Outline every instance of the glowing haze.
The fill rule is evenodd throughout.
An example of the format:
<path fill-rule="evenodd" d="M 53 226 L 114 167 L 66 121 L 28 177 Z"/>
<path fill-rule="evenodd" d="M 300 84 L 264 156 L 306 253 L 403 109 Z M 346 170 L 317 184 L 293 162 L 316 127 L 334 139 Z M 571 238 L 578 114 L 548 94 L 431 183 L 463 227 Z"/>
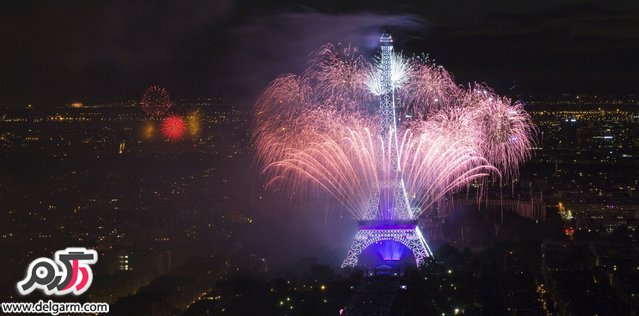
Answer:
<path fill-rule="evenodd" d="M 256 159 L 267 179 L 267 186 L 283 189 L 292 196 L 308 196 L 318 190 L 326 191 L 358 220 L 376 219 L 367 206 L 371 193 L 377 191 L 390 179 L 403 179 L 411 206 L 411 218 L 415 219 L 425 212 L 433 209 L 433 205 L 458 189 L 491 176 L 495 179 L 516 177 L 520 163 L 529 158 L 534 126 L 521 104 L 497 95 L 485 85 L 475 84 L 466 88 L 456 85 L 451 74 L 424 58 L 407 58 L 398 53 L 393 55 L 391 69 L 397 116 L 397 157 L 391 153 L 392 130 L 383 135 L 380 131 L 379 94 L 383 95 L 379 62 L 363 57 L 355 47 L 329 44 L 313 54 L 306 70 L 301 75 L 285 74 L 274 80 L 260 95 L 255 106 L 253 135 Z M 399 159 L 399 169 L 393 171 L 391 159 Z"/>

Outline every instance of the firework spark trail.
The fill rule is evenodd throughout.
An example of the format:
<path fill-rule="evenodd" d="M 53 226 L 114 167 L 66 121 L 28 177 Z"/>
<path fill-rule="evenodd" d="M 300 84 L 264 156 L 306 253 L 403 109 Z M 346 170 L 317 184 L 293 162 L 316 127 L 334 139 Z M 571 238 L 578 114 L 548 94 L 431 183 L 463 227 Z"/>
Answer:
<path fill-rule="evenodd" d="M 461 133 L 451 133 L 446 129 L 434 127 L 432 124 L 419 126 L 422 130 L 413 131 L 407 130 L 404 134 L 399 152 L 403 171 L 403 177 L 410 194 L 415 195 L 414 206 L 419 208 L 418 214 L 425 211 L 447 193 L 476 179 L 481 178 L 492 173 L 498 173 L 497 169 L 490 165 L 486 159 L 479 154 L 474 146 L 473 138 Z M 467 130 L 467 135 L 472 135 Z"/>
<path fill-rule="evenodd" d="M 391 82 L 394 90 L 395 89 L 401 88 L 409 79 L 412 75 L 413 69 L 413 64 L 411 63 L 400 54 L 396 53 L 392 53 L 391 58 Z M 381 61 L 376 59 L 374 64 L 368 67 L 369 69 L 366 75 L 365 83 L 371 94 L 378 96 L 387 92 L 382 87 L 382 76 Z"/>
<path fill-rule="evenodd" d="M 200 133 L 202 128 L 201 125 L 202 120 L 202 116 L 199 110 L 192 110 L 186 117 L 186 125 L 188 129 L 190 136 L 195 137 L 199 136 Z"/>
<path fill-rule="evenodd" d="M 480 142 L 477 147 L 481 149 L 483 154 L 489 162 L 497 167 L 508 177 L 517 177 L 520 163 L 530 158 L 529 148 L 533 146 L 533 140 L 531 136 L 536 132 L 536 128 L 531 122 L 530 116 L 524 109 L 520 102 L 511 103 L 509 99 L 498 96 L 488 86 L 476 84 L 465 96 L 476 106 L 471 110 L 474 120 L 481 132 Z"/>
<path fill-rule="evenodd" d="M 161 129 L 163 134 L 168 140 L 172 142 L 176 142 L 182 139 L 184 135 L 186 128 L 184 121 L 180 116 L 176 115 L 172 115 L 167 117 L 163 120 Z"/>
<path fill-rule="evenodd" d="M 150 119 L 157 119 L 161 118 L 166 115 L 169 111 L 172 105 L 168 91 L 164 88 L 157 86 L 152 86 L 146 89 L 140 101 L 140 105 L 142 109 Z"/>
<path fill-rule="evenodd" d="M 403 180 L 414 210 L 411 216 L 416 218 L 450 193 L 475 181 L 490 177 L 516 177 L 519 165 L 528 158 L 535 128 L 520 104 L 498 96 L 486 86 L 477 84 L 467 89 L 455 84 L 452 76 L 443 68 L 417 58 L 406 59 L 399 54 L 394 55 L 391 62 L 393 85 L 400 109 L 397 134 L 392 130 L 385 135 L 380 135 L 380 118 L 377 112 L 379 102 L 376 96 L 382 93 L 379 81 L 379 61 L 370 62 L 364 58 L 352 46 L 326 45 L 312 57 L 308 67 L 301 76 L 287 74 L 275 80 L 260 94 L 255 107 L 253 139 L 256 159 L 268 180 L 267 186 L 281 188 L 298 198 L 308 196 L 318 189 L 329 193 L 357 219 L 374 219 L 382 213 L 370 214 L 367 204 L 373 192 L 378 192 L 390 180 Z M 398 156 L 391 155 L 393 135 L 398 135 Z M 393 171 L 391 159 L 399 159 L 399 169 Z"/>
<path fill-rule="evenodd" d="M 303 76 L 308 82 L 314 82 L 312 103 L 333 107 L 340 110 L 361 110 L 366 103 L 373 100 L 368 91 L 365 83 L 367 78 L 367 73 L 370 66 L 367 60 L 361 56 L 356 48 L 351 46 L 333 45 L 328 44 L 324 46 L 319 52 L 315 54 L 309 63 L 309 66 Z"/>
<path fill-rule="evenodd" d="M 461 88 L 456 85 L 452 76 L 442 67 L 427 62 L 423 63 L 417 59 L 413 59 L 414 65 L 410 76 L 401 89 L 397 90 L 398 97 L 404 102 L 404 107 L 403 111 L 406 113 L 415 113 L 418 117 L 424 115 L 432 110 L 436 110 L 449 107 L 454 107 L 459 106 L 460 97 L 464 92 Z"/>
<path fill-rule="evenodd" d="M 377 188 L 378 178 L 373 136 L 364 125 L 372 125 L 364 119 L 354 115 L 344 117 L 334 116 L 331 120 L 325 119 L 335 115 L 333 111 L 315 110 L 306 118 L 312 127 L 319 127 L 318 130 L 309 130 L 301 132 L 300 137 L 306 141 L 303 145 L 284 148 L 280 158 L 266 165 L 264 172 L 273 177 L 269 185 L 277 184 L 282 182 L 289 189 L 303 195 L 305 191 L 309 189 L 306 182 L 308 180 L 315 183 L 325 189 L 352 213 L 364 212 L 363 206 L 372 189 Z M 317 125 L 330 122 L 325 128 Z"/>

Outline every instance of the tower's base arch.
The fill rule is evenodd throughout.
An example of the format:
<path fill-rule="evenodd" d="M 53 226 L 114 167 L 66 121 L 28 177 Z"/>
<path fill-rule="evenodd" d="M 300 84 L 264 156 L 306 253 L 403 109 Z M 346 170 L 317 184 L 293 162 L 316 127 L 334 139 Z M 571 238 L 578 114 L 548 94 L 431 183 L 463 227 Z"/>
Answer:
<path fill-rule="evenodd" d="M 425 259 L 433 255 L 415 221 L 364 221 L 360 223 L 359 230 L 355 236 L 354 241 L 350 249 L 346 258 L 342 264 L 342 268 L 349 267 L 354 267 L 358 265 L 360 255 L 367 248 L 373 244 L 385 240 L 398 242 L 410 249 L 414 256 L 417 266 L 421 266 Z"/>

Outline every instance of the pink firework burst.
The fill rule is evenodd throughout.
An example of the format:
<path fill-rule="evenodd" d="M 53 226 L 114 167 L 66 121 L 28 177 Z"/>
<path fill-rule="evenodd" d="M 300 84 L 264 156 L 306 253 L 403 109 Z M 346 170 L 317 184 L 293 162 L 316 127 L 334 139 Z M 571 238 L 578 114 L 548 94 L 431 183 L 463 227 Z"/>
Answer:
<path fill-rule="evenodd" d="M 520 102 L 513 102 L 509 99 L 496 95 L 488 86 L 476 84 L 466 95 L 467 103 L 472 105 L 470 110 L 473 117 L 473 124 L 481 134 L 478 146 L 487 160 L 498 168 L 507 177 L 514 177 L 518 176 L 519 165 L 530 157 L 530 149 L 533 145 L 532 135 L 536 133 L 536 128 L 532 123 L 530 116 L 524 109 Z"/>
<path fill-rule="evenodd" d="M 260 95 L 255 105 L 253 135 L 255 156 L 270 187 L 275 186 L 297 197 L 314 195 L 317 191 L 327 192 L 357 219 L 374 219 L 367 206 L 372 195 L 390 182 L 404 184 L 407 202 L 412 206 L 410 219 L 432 210 L 434 204 L 456 190 L 487 177 L 515 177 L 520 164 L 529 158 L 535 127 L 520 104 L 498 96 L 485 86 L 477 85 L 467 89 L 458 86 L 446 70 L 424 59 L 403 57 L 394 53 L 391 66 L 397 117 L 397 127 L 381 135 L 380 126 L 379 93 L 385 93 L 381 90 L 378 62 L 370 62 L 351 46 L 327 45 L 314 55 L 303 75 L 286 74 L 273 81 Z"/>

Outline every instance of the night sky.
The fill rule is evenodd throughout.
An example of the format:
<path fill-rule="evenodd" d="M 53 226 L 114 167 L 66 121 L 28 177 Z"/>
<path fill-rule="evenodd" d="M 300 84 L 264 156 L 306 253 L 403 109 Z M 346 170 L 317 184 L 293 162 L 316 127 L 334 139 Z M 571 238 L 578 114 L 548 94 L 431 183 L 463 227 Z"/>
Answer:
<path fill-rule="evenodd" d="M 638 93 L 636 86 L 639 67 L 639 1 L 567 1 L 549 0 L 527 1 L 498 0 L 482 1 L 259 1 L 205 0 L 183 1 L 59 1 L 5 0 L 0 3 L 0 105 L 10 106 L 31 103 L 44 106 L 58 105 L 72 101 L 119 100 L 139 97 L 146 86 L 157 84 L 167 87 L 174 98 L 216 96 L 225 95 L 248 101 L 277 74 L 301 71 L 309 53 L 328 42 L 351 42 L 367 54 L 374 54 L 376 37 L 385 29 L 392 31 L 398 48 L 409 54 L 425 52 L 455 75 L 459 84 L 474 81 L 485 82 L 502 94 L 514 85 L 519 93 Z"/>

